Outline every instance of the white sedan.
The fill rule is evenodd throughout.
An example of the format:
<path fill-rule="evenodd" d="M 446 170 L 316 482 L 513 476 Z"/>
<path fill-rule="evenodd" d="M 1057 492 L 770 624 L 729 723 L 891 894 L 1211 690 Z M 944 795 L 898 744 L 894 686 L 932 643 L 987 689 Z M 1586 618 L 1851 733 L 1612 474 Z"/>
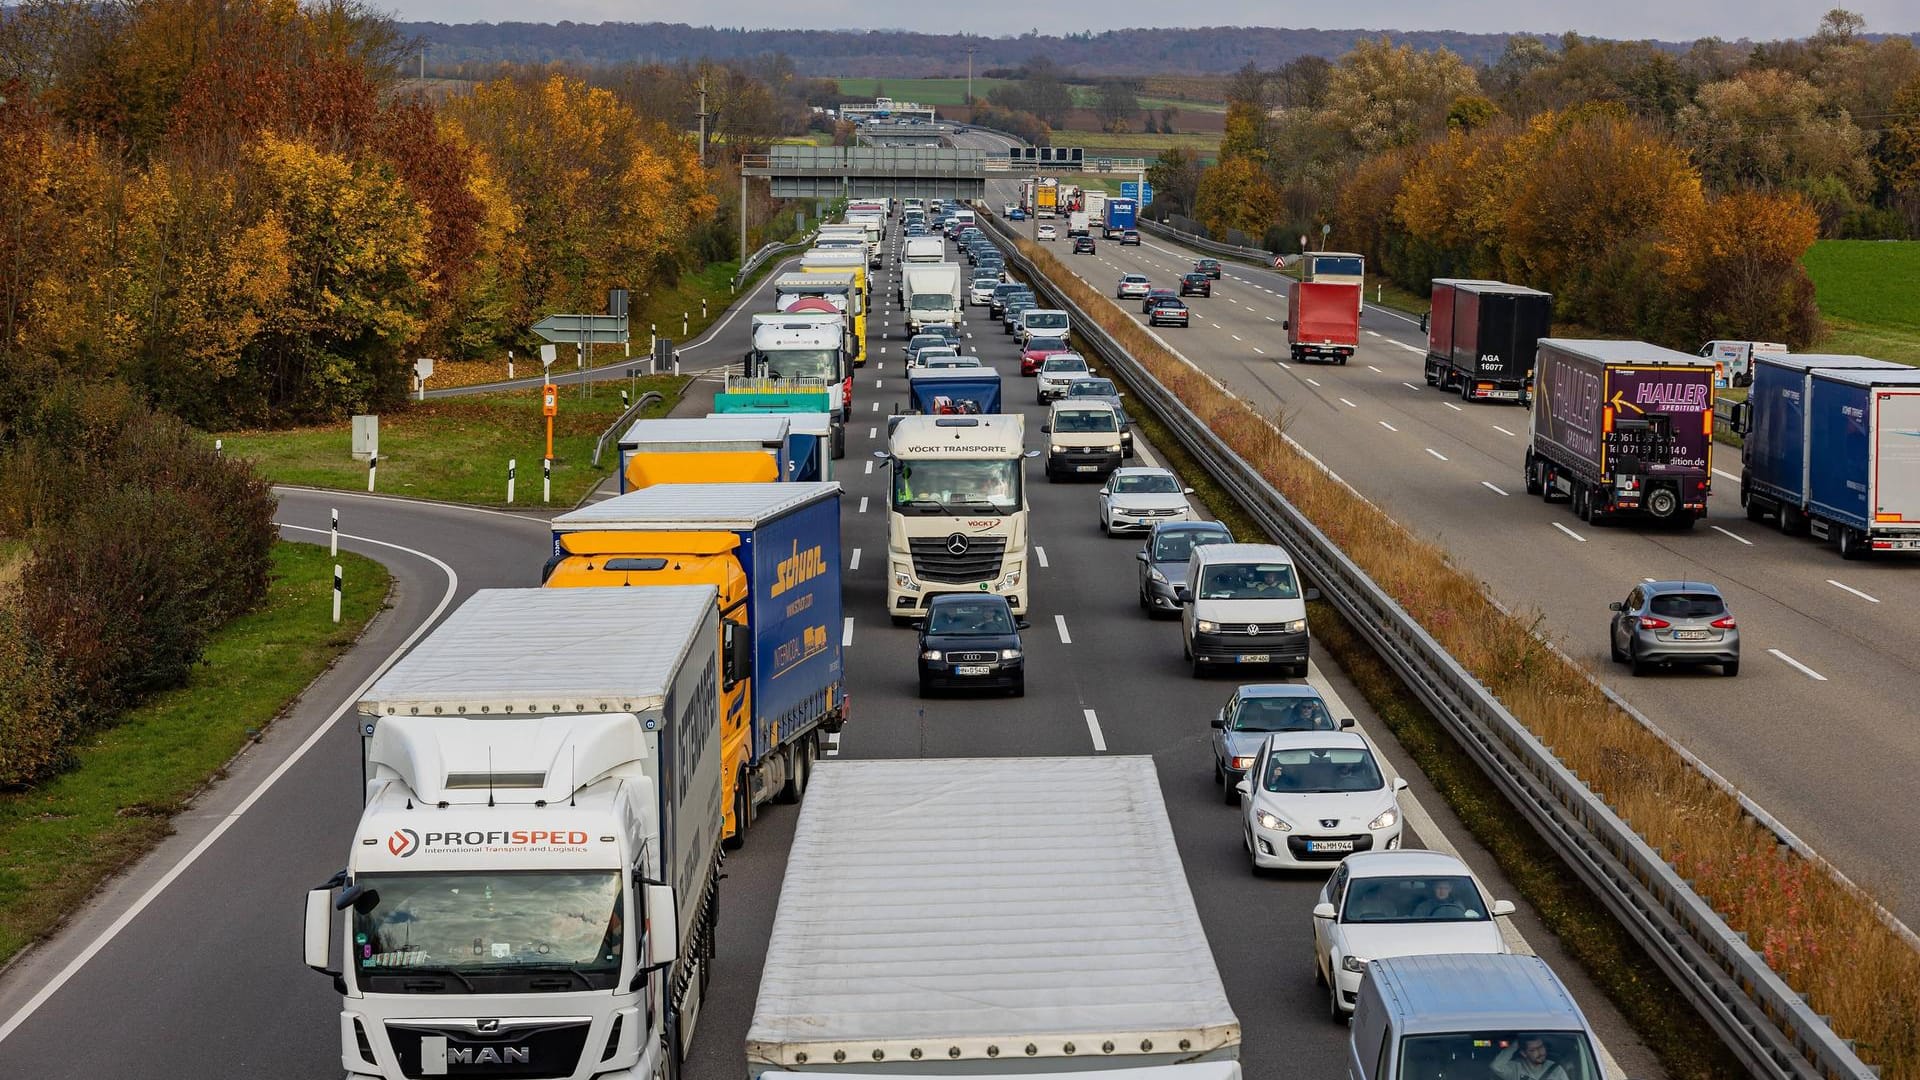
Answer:
<path fill-rule="evenodd" d="M 1409 849 L 1361 853 L 1346 858 L 1326 881 L 1313 911 L 1316 980 L 1329 991 L 1328 1010 L 1332 1020 L 1343 1023 L 1352 1011 L 1368 962 L 1398 956 L 1469 953 L 1506 953 L 1510 950 L 1495 919 L 1514 912 L 1511 901 L 1488 899 L 1466 865 L 1454 856 L 1432 851 Z"/>
<path fill-rule="evenodd" d="M 1057 232 L 1056 228 L 1052 223 L 1038 225 L 1036 232 L 1036 239 L 1043 241 L 1051 241 L 1057 239 Z"/>
<path fill-rule="evenodd" d="M 1312 869 L 1329 867 L 1355 852 L 1396 849 L 1401 841 L 1402 817 L 1396 796 L 1407 786 L 1403 779 L 1387 780 L 1367 742 L 1356 732 L 1282 732 L 1269 736 L 1247 777 L 1237 785 L 1243 814 L 1243 840 L 1254 869 Z"/>
<path fill-rule="evenodd" d="M 1117 285 L 1116 297 L 1121 299 L 1132 298 L 1143 298 L 1147 295 L 1151 288 L 1150 280 L 1144 275 L 1138 274 L 1128 274 L 1121 277 Z"/>
<path fill-rule="evenodd" d="M 1101 531 L 1111 536 L 1124 532 L 1147 532 L 1158 522 L 1197 520 L 1187 497 L 1193 489 L 1183 487 L 1176 476 L 1168 469 L 1149 467 L 1122 467 L 1113 471 L 1098 494 Z"/>

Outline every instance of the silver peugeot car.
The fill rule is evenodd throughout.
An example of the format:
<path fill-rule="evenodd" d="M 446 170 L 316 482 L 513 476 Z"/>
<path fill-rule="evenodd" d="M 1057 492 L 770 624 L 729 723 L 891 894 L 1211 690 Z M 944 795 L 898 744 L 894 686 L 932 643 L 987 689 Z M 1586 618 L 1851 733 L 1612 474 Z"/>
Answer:
<path fill-rule="evenodd" d="M 1226 804 L 1239 805 L 1237 788 L 1265 744 L 1268 735 L 1278 732 L 1329 731 L 1349 729 L 1356 723 L 1351 717 L 1335 720 L 1319 693 L 1311 687 L 1297 683 L 1243 684 L 1213 719 L 1212 747 L 1216 782 L 1222 785 Z"/>
<path fill-rule="evenodd" d="M 1140 607 L 1151 617 L 1179 615 L 1181 608 L 1176 591 L 1185 585 L 1189 559 L 1195 546 L 1234 542 L 1226 525 L 1210 521 L 1156 522 L 1141 550 L 1137 554 Z"/>
<path fill-rule="evenodd" d="M 1654 581 L 1635 585 L 1624 601 L 1612 602 L 1609 634 L 1612 660 L 1630 665 L 1634 676 L 1644 675 L 1657 664 L 1718 664 L 1725 676 L 1738 675 L 1740 657 L 1738 625 L 1719 590 L 1712 584 L 1693 581 Z"/>

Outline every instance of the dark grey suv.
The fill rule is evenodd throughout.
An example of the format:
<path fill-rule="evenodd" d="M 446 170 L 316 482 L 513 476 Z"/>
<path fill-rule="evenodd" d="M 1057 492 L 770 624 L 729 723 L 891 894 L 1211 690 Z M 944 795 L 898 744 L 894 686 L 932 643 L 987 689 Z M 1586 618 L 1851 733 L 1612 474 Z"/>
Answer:
<path fill-rule="evenodd" d="M 1624 601 L 1612 602 L 1609 632 L 1612 660 L 1630 665 L 1635 676 L 1643 675 L 1657 664 L 1718 664 L 1726 676 L 1738 675 L 1741 646 L 1736 622 L 1719 590 L 1713 584 L 1687 581 L 1655 581 L 1634 586 Z"/>

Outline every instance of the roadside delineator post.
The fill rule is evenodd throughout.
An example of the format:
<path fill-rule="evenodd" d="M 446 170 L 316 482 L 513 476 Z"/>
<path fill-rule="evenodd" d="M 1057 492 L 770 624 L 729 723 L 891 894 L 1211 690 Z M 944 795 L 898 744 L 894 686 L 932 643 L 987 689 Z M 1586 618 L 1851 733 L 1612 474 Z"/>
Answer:
<path fill-rule="evenodd" d="M 368 474 L 367 491 L 372 494 L 376 488 L 377 466 L 377 455 L 368 457 Z"/>
<path fill-rule="evenodd" d="M 552 458 L 543 458 L 543 503 L 551 503 L 551 474 Z"/>
<path fill-rule="evenodd" d="M 510 381 L 514 378 L 514 359 L 512 350 L 509 350 L 507 355 L 508 377 Z"/>
<path fill-rule="evenodd" d="M 223 439 L 216 438 L 214 446 L 214 451 L 217 456 L 223 452 Z"/>
<path fill-rule="evenodd" d="M 336 625 L 341 621 L 342 607 L 343 577 L 343 567 L 336 563 L 333 569 L 332 602 L 332 620 Z"/>
<path fill-rule="evenodd" d="M 330 557 L 338 557 L 338 512 L 335 508 L 330 510 Z"/>
<path fill-rule="evenodd" d="M 514 501 L 515 493 L 516 471 L 517 459 L 509 459 L 507 471 L 507 487 L 506 502 L 511 505 Z"/>

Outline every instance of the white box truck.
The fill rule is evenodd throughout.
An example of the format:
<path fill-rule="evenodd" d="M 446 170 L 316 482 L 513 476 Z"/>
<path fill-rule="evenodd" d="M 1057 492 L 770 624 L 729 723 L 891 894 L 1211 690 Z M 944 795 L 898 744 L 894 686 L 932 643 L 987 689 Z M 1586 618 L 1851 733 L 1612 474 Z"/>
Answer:
<path fill-rule="evenodd" d="M 909 332 L 916 334 L 926 327 L 940 325 L 958 327 L 962 321 L 962 269 L 957 263 L 910 263 L 903 270 L 903 295 Z"/>
<path fill-rule="evenodd" d="M 335 979 L 341 1064 L 349 1078 L 457 1075 L 587 1077 L 644 1080 L 676 1076 L 693 1034 L 715 949 L 721 816 L 718 594 L 711 585 L 638 589 L 481 589 L 374 684 L 359 702 L 366 803 L 341 871 L 306 897 L 304 954 L 308 965 Z"/>
<path fill-rule="evenodd" d="M 769 1080 L 791 1074 L 1113 1077 L 1143 1080 L 1237 1080 L 1240 1025 L 1226 997 L 1174 841 L 1150 757 L 1104 757 L 823 761 L 798 821 L 746 1043 L 749 1078 Z"/>
<path fill-rule="evenodd" d="M 888 450 L 875 454 L 889 463 L 887 608 L 893 622 L 904 623 L 920 617 L 933 596 L 948 592 L 991 593 L 1006 596 L 1016 614 L 1027 613 L 1029 588 L 1024 573 L 1029 541 L 1029 515 L 1022 468 L 1024 458 L 1038 455 L 1023 448 L 1024 417 L 1014 413 L 973 415 L 902 415 L 889 418 Z"/>
<path fill-rule="evenodd" d="M 946 257 L 945 240 L 939 236 L 907 237 L 903 251 L 903 261 L 908 264 L 925 263 L 938 263 L 944 261 Z"/>

